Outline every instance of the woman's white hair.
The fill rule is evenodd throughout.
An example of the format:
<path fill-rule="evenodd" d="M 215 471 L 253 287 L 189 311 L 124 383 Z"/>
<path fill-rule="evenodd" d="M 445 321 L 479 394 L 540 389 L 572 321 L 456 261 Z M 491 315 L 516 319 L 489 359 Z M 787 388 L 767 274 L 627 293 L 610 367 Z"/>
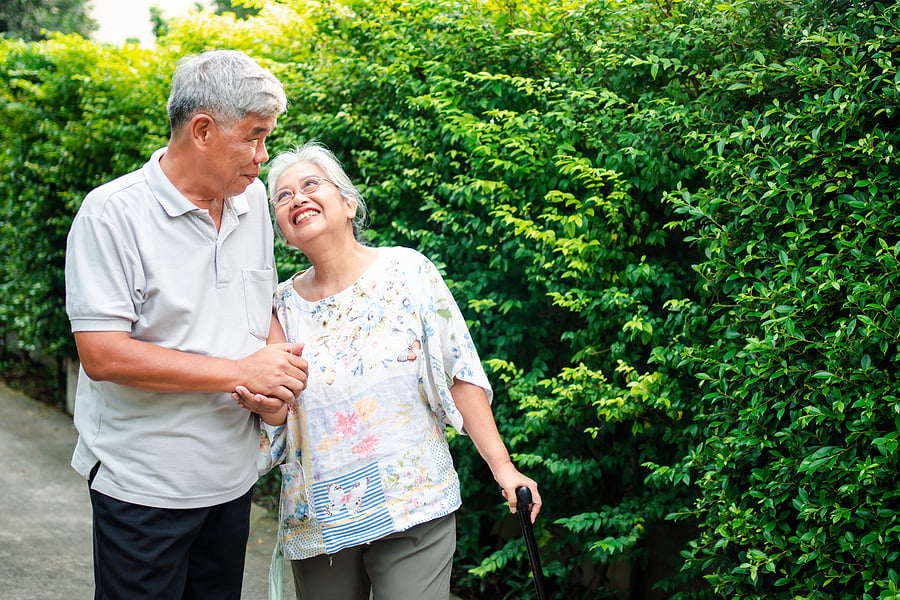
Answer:
<path fill-rule="evenodd" d="M 228 126 L 252 114 L 264 118 L 280 115 L 286 110 L 287 99 L 282 85 L 272 73 L 262 67 L 243 52 L 234 50 L 215 50 L 196 54 L 186 55 L 178 60 L 172 79 L 170 93 L 167 104 L 170 126 L 173 132 L 189 121 L 197 112 L 204 112 Z"/>
<path fill-rule="evenodd" d="M 311 163 L 321 169 L 325 176 L 335 184 L 342 196 L 356 202 L 356 213 L 352 221 L 354 236 L 359 243 L 364 243 L 363 231 L 365 227 L 368 214 L 366 204 L 360 193 L 353 184 L 336 157 L 329 149 L 316 140 L 310 140 L 301 146 L 278 154 L 268 165 L 267 185 L 270 201 L 274 197 L 280 177 L 290 168 L 299 163 Z M 276 219 L 275 226 L 278 233 L 283 235 Z"/>

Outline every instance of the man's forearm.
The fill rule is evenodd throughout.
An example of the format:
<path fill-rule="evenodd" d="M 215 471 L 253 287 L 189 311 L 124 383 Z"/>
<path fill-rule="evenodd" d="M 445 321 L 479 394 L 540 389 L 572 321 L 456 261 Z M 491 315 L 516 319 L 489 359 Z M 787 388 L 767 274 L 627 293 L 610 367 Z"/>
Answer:
<path fill-rule="evenodd" d="M 82 365 L 87 375 L 93 380 L 108 381 L 148 391 L 169 392 L 231 392 L 237 384 L 236 377 L 235 361 L 222 358 L 192 354 L 163 347 L 131 338 L 129 334 L 118 332 L 75 332 L 75 339 Z"/>
<path fill-rule="evenodd" d="M 181 352 L 131 338 L 127 332 L 77 332 L 75 339 L 82 365 L 87 375 L 94 380 L 113 382 L 147 391 L 170 392 L 233 392 L 240 384 L 253 392 L 276 397 L 289 402 L 306 386 L 306 363 L 299 355 L 299 348 L 293 352 L 290 344 L 269 345 L 242 359 L 236 360 Z"/>

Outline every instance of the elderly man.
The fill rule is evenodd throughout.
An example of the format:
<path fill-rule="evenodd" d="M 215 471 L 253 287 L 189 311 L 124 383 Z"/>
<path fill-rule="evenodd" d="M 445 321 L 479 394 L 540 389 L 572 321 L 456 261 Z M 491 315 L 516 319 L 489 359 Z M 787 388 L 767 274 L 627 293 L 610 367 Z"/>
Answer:
<path fill-rule="evenodd" d="M 256 179 L 267 157 L 266 140 L 286 106 L 285 92 L 275 77 L 240 51 L 213 51 L 181 58 L 175 67 L 168 104 L 171 133 L 168 147 L 157 150 L 143 167 L 90 191 L 74 220 L 68 238 L 66 263 L 67 309 L 82 366 L 76 391 L 75 424 L 80 434 L 71 465 L 89 481 L 94 525 L 95 599 L 240 599 L 252 489 L 257 479 L 256 458 L 259 441 L 259 417 L 236 404 L 230 393 L 240 386 L 289 404 L 305 386 L 307 367 L 299 345 L 265 343 L 273 326 L 271 299 L 276 281 L 272 232 L 264 186 Z"/>

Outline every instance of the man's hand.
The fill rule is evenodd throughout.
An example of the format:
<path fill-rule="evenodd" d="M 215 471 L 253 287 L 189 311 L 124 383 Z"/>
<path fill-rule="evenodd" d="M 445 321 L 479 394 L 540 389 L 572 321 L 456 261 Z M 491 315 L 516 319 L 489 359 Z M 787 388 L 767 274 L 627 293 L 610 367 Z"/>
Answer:
<path fill-rule="evenodd" d="M 243 359 L 237 361 L 237 373 L 234 391 L 241 387 L 246 389 L 250 396 L 260 395 L 289 404 L 305 389 L 308 373 L 308 362 L 301 357 L 303 343 L 281 343 L 269 345 Z"/>

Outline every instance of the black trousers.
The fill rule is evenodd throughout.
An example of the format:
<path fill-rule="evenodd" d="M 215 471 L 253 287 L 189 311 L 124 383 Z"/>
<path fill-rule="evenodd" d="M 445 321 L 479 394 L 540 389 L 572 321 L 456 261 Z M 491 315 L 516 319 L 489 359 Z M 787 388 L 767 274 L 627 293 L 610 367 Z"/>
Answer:
<path fill-rule="evenodd" d="M 240 600 L 248 535 L 252 489 L 234 501 L 212 507 L 191 509 L 165 509 L 142 506 L 120 501 L 91 490 L 90 494 L 93 511 L 95 600 Z"/>

